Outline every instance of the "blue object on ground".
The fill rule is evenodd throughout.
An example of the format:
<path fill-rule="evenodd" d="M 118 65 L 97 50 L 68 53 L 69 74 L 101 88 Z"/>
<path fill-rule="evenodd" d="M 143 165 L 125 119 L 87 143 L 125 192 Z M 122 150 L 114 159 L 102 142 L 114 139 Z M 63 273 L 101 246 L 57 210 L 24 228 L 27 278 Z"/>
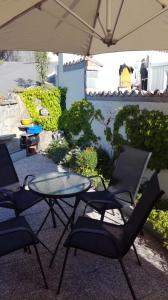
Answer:
<path fill-rule="evenodd" d="M 42 126 L 38 126 L 36 125 L 34 126 L 28 127 L 27 129 L 27 133 L 30 134 L 38 134 L 42 132 L 43 131 L 43 127 Z"/>

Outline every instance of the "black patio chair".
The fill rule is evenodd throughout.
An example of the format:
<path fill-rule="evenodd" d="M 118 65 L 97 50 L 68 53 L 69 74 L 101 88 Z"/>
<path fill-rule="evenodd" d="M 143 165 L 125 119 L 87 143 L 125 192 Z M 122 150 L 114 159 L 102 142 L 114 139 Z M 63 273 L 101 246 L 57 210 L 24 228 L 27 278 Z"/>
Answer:
<path fill-rule="evenodd" d="M 38 264 L 39 264 L 40 269 L 44 283 L 46 289 L 47 288 L 48 289 L 47 281 L 46 280 L 42 265 L 38 251 L 37 246 L 38 240 L 37 238 L 31 229 L 29 225 L 23 216 L 19 216 L 21 217 L 16 217 L 0 223 L 0 257 L 8 254 L 17 250 L 28 247 L 33 246 L 36 254 Z"/>
<path fill-rule="evenodd" d="M 121 215 L 123 220 L 125 220 L 121 209 L 126 205 L 134 205 L 134 201 L 138 192 L 143 175 L 148 163 L 152 153 L 141 150 L 126 145 L 122 145 L 119 156 L 116 162 L 108 188 L 107 189 L 103 180 L 102 181 L 104 187 L 104 191 L 96 191 L 83 193 L 78 196 L 80 200 L 84 201 L 86 204 L 84 212 L 84 215 L 87 207 L 90 206 L 98 212 L 101 216 L 101 220 L 103 221 L 106 210 L 111 210 L 118 209 Z"/>
<path fill-rule="evenodd" d="M 138 203 L 135 207 L 129 219 L 125 224 L 121 225 L 117 225 L 104 222 L 86 217 L 79 217 L 71 232 L 65 242 L 63 246 L 67 247 L 59 283 L 57 293 L 59 293 L 61 286 L 64 272 L 67 260 L 69 249 L 72 248 L 79 249 L 110 258 L 113 259 L 118 259 L 130 290 L 132 297 L 136 300 L 136 297 L 129 278 L 123 263 L 122 258 L 126 255 L 134 241 L 137 236 L 141 230 L 157 200 L 159 200 L 163 193 L 160 189 L 158 180 L 157 173 L 154 173 L 143 192 L 142 196 Z"/>
<path fill-rule="evenodd" d="M 42 200 L 42 197 L 40 197 L 33 193 L 29 190 L 26 190 L 25 187 L 27 183 L 29 178 L 33 178 L 35 176 L 31 175 L 27 175 L 24 180 L 23 186 L 20 186 L 19 179 L 18 177 L 11 158 L 6 145 L 4 144 L 0 144 L 0 207 L 11 208 L 9 209 L 14 209 L 16 216 L 23 212 L 37 203 Z"/>
<path fill-rule="evenodd" d="M 29 179 L 31 180 L 36 176 L 32 175 L 27 175 L 24 180 L 23 185 L 24 186 L 20 186 L 19 180 L 7 147 L 5 144 L 0 144 L 0 207 L 11 209 L 15 210 L 15 215 L 18 216 L 23 212 L 35 205 L 41 201 L 44 200 L 50 208 L 39 227 L 36 234 L 39 234 L 46 221 L 49 214 L 51 211 L 51 215 L 53 223 L 53 227 L 56 227 L 56 223 L 53 206 L 53 202 L 50 200 L 38 195 L 34 193 L 29 190 L 25 189 Z M 43 246 L 50 252 L 51 252 L 49 248 L 41 241 L 40 241 Z"/>

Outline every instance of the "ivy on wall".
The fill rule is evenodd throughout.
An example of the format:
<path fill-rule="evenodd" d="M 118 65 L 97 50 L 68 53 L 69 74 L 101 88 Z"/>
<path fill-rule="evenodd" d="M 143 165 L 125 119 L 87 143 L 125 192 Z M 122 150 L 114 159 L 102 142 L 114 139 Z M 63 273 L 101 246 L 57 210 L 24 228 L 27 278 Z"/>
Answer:
<path fill-rule="evenodd" d="M 53 88 L 47 89 L 43 87 L 34 87 L 36 88 L 27 89 L 20 93 L 20 96 L 26 107 L 33 121 L 34 122 L 38 125 L 42 125 L 45 130 L 50 131 L 54 131 L 58 129 L 58 122 L 59 118 L 61 115 L 60 97 L 60 92 L 59 88 Z M 49 114 L 48 116 L 41 116 L 39 110 L 39 106 L 48 110 Z"/>
<path fill-rule="evenodd" d="M 97 143 L 98 139 L 98 138 L 94 133 L 92 128 L 92 124 L 93 120 L 95 120 L 99 121 L 103 119 L 103 117 L 100 110 L 95 110 L 93 105 L 88 101 L 84 99 L 83 99 L 72 104 L 69 110 L 65 110 L 59 120 L 59 128 L 64 130 L 67 139 L 70 144 L 75 144 L 79 146 L 83 146 L 90 145 L 93 143 Z"/>
<path fill-rule="evenodd" d="M 113 143 L 116 148 L 123 144 L 131 145 L 137 148 L 152 152 L 152 156 L 149 164 L 149 168 L 159 170 L 168 168 L 168 116 L 159 111 L 149 111 L 145 109 L 141 110 L 138 105 L 129 105 L 124 107 L 120 110 L 116 116 L 114 124 L 113 137 Z"/>

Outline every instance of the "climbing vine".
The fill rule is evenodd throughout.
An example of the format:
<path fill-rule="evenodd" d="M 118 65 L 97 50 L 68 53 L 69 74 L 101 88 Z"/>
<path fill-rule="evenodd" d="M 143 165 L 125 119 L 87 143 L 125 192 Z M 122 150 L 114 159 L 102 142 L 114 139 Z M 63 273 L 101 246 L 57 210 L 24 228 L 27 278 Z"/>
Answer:
<path fill-rule="evenodd" d="M 88 101 L 84 99 L 83 99 L 72 104 L 69 110 L 65 110 L 59 120 L 59 128 L 64 130 L 67 139 L 70 144 L 72 144 L 80 146 L 85 146 L 93 144 L 91 143 L 96 143 L 98 142 L 98 138 L 94 133 L 91 125 L 92 125 L 93 120 L 95 120 L 99 121 L 103 119 L 103 117 L 100 110 L 95 110 L 93 105 Z"/>
<path fill-rule="evenodd" d="M 137 148 L 152 152 L 152 156 L 149 165 L 151 169 L 156 169 L 158 170 L 168 168 L 168 116 L 159 111 L 149 111 L 145 109 L 144 110 L 140 110 L 138 105 L 129 105 L 122 108 L 118 113 L 115 119 L 114 125 L 113 136 L 113 143 L 116 148 L 123 144 L 131 145 Z"/>

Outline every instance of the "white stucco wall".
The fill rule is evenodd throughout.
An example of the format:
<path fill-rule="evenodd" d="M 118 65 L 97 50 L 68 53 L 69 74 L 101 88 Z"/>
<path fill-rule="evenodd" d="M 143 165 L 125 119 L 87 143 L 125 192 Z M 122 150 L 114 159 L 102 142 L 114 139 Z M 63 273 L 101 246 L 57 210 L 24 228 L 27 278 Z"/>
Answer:
<path fill-rule="evenodd" d="M 84 68 L 80 69 L 79 69 L 68 71 L 63 72 L 60 76 L 61 84 L 62 87 L 67 87 L 67 93 L 66 100 L 67 108 L 69 108 L 74 101 L 83 99 L 85 97 L 84 78 Z"/>
<path fill-rule="evenodd" d="M 93 105 L 94 105 L 95 109 L 100 109 L 106 121 L 111 115 L 112 117 L 112 122 L 108 125 L 112 126 L 116 115 L 117 113 L 123 106 L 128 105 L 139 105 L 140 109 L 157 110 L 164 112 L 164 114 L 168 114 L 168 103 L 156 102 L 143 102 L 123 101 L 110 101 L 90 100 Z M 107 149 L 110 154 L 112 150 L 111 147 L 107 142 L 104 133 L 105 126 L 96 121 L 94 121 L 92 125 L 92 127 L 96 135 L 100 137 L 100 144 L 103 148 Z"/>
<path fill-rule="evenodd" d="M 83 69 L 80 63 L 78 67 L 77 67 L 72 64 L 71 66 L 65 67 L 64 64 L 70 61 L 74 60 L 74 61 L 80 58 L 79 56 L 64 54 L 59 53 L 58 57 L 58 61 L 57 74 L 58 74 L 57 83 L 58 86 L 65 87 L 67 88 L 66 103 L 67 109 L 70 107 L 73 102 L 81 99 L 85 97 L 85 81 L 84 79 L 85 73 L 84 66 Z"/>

